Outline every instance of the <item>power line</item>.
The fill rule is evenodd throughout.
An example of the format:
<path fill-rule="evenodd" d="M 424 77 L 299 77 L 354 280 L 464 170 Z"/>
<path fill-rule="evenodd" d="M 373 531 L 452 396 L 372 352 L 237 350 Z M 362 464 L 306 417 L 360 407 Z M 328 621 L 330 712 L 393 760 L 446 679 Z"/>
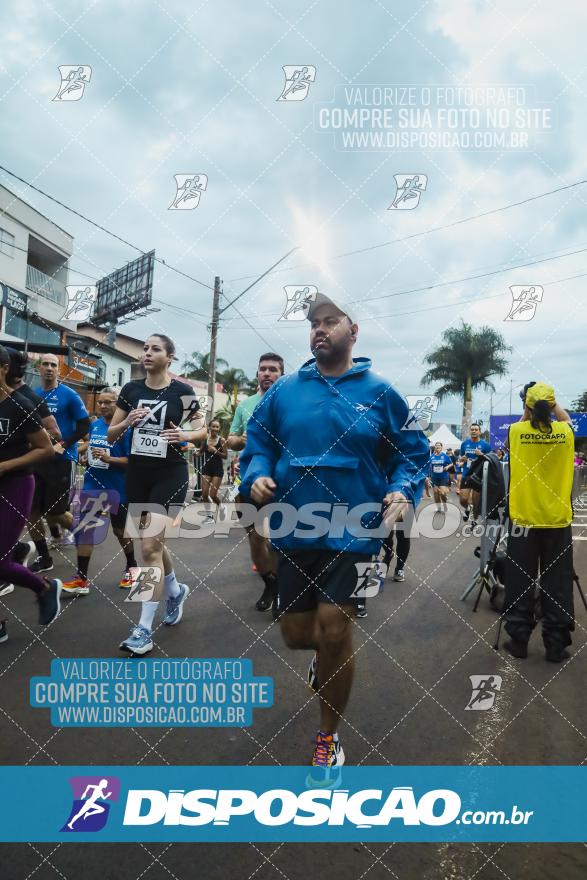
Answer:
<path fill-rule="evenodd" d="M 513 265 L 509 265 L 502 268 L 459 278 L 431 284 L 421 287 L 398 291 L 373 297 L 360 301 L 355 304 L 369 303 L 384 299 L 392 298 L 405 295 L 430 291 L 442 287 L 487 277 L 512 271 L 579 254 L 587 251 L 587 246 L 579 249 L 554 256 L 537 259 L 525 263 Z M 583 277 L 579 275 L 570 278 Z M 361 320 L 369 320 L 369 318 L 364 318 Z M 559 283 L 557 282 L 547 282 L 550 283 Z"/>
<path fill-rule="evenodd" d="M 494 270 L 444 282 L 440 282 L 422 287 L 378 296 L 364 300 L 364 302 L 373 302 L 379 300 L 433 289 L 453 284 L 458 284 L 470 280 L 476 280 L 498 274 L 501 274 L 521 268 L 525 268 L 585 252 L 587 251 L 587 247 L 556 256 L 548 257 L 510 266 L 500 269 Z"/>
<path fill-rule="evenodd" d="M 424 236 L 488 216 L 526 204 L 554 194 L 586 184 L 587 179 L 583 179 L 571 184 L 565 185 L 547 192 L 474 215 L 442 225 L 431 228 L 399 238 L 332 256 L 332 260 L 363 253 Z M 280 270 L 276 270 L 276 273 L 306 267 L 314 264 L 308 263 L 302 263 Z M 251 275 L 228 280 L 232 282 L 246 280 L 257 276 Z"/>
<path fill-rule="evenodd" d="M 143 249 L 135 245 L 74 209 L 53 196 L 45 192 L 28 181 L 12 172 L 5 167 L 0 165 L 0 169 L 9 175 L 80 218 L 129 247 L 137 251 L 142 254 L 146 253 Z M 208 289 L 213 290 L 211 286 L 169 264 L 162 258 L 155 257 L 155 261 L 160 263 L 170 270 Z"/>
<path fill-rule="evenodd" d="M 361 319 L 361 324 L 365 321 L 378 320 L 396 317 L 413 315 L 435 310 L 460 306 L 464 304 L 475 303 L 502 297 L 506 294 L 502 293 L 468 299 L 460 299 L 456 301 L 404 312 L 382 315 L 375 315 L 367 317 Z M 547 282 L 540 286 L 545 287 L 561 283 L 579 278 L 587 277 L 587 272 L 581 273 Z M 255 329 L 249 325 L 249 327 L 239 327 L 231 326 L 230 329 L 236 330 Z M 283 322 L 282 327 L 287 324 L 293 324 L 297 322 Z"/>

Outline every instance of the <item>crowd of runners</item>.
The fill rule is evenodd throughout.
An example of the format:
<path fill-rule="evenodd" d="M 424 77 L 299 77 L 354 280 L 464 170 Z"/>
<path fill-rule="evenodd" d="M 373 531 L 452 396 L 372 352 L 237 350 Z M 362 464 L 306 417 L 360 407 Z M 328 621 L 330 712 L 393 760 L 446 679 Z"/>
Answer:
<path fill-rule="evenodd" d="M 446 513 L 451 489 L 457 493 L 464 520 L 479 515 L 479 493 L 465 484 L 477 458 L 491 452 L 476 423 L 458 448 L 431 447 L 421 429 L 404 430 L 410 415 L 405 399 L 372 369 L 370 359 L 352 356 L 359 329 L 353 317 L 321 293 L 308 309 L 311 358 L 292 374 L 284 375 L 284 360 L 273 351 L 262 354 L 257 368 L 258 392 L 238 405 L 226 439 L 216 417 L 207 426 L 192 386 L 169 375 L 176 348 L 169 337 L 155 333 L 145 340 L 142 362 L 145 377 L 99 393 L 92 421 L 79 395 L 59 381 L 59 358 L 44 354 L 39 365 L 39 385 L 34 390 L 23 384 L 27 355 L 0 346 L 0 596 L 7 596 L 16 586 L 30 589 L 37 596 L 39 625 L 49 626 L 59 614 L 63 599 L 92 593 L 91 555 L 111 526 L 123 559 L 118 586 L 137 599 L 137 621 L 120 643 L 120 651 L 141 656 L 153 650 L 152 630 L 158 612 L 168 627 L 179 625 L 190 588 L 176 577 L 166 535 L 184 506 L 193 501 L 185 450 L 188 443 L 200 449 L 202 524 L 222 521 L 234 511 L 246 529 L 252 565 L 263 585 L 254 609 L 272 614 L 288 647 L 312 652 L 307 681 L 319 697 L 320 720 L 312 758 L 314 771 L 330 781 L 345 760 L 337 730 L 350 694 L 354 663 L 352 619 L 367 616 L 366 587 L 388 574 L 396 581 L 403 582 L 410 546 L 409 530 L 402 527 L 425 493 L 433 498 L 437 514 Z M 523 419 L 510 429 L 509 455 L 511 459 L 510 518 L 528 529 L 528 535 L 513 542 L 506 594 L 506 651 L 524 659 L 533 625 L 534 584 L 541 568 L 551 599 L 543 603 L 543 634 L 548 660 L 565 660 L 573 626 L 570 486 L 575 458 L 569 415 L 557 404 L 551 387 L 533 382 L 525 388 Z M 279 503 L 300 512 L 309 506 L 332 514 L 325 530 L 313 518 L 299 527 L 270 534 L 257 513 Z M 53 575 L 55 546 L 76 543 L 75 569 L 64 583 Z M 78 455 L 86 459 L 82 491 L 71 502 Z M 240 454 L 231 493 L 223 485 L 226 461 Z M 347 514 L 351 506 L 371 509 L 356 525 Z M 0 642 L 7 639 L 6 622 L 1 621 Z M 523 457 L 530 454 L 531 472 Z"/>

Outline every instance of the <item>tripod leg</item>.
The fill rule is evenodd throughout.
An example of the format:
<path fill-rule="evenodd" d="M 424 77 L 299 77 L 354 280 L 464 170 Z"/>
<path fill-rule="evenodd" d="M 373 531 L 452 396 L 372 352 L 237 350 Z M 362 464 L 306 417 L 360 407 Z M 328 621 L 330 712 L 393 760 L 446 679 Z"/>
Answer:
<path fill-rule="evenodd" d="M 583 604 L 586 610 L 587 610 L 587 601 L 584 593 L 581 586 L 578 578 L 574 578 L 575 584 L 577 588 Z"/>
<path fill-rule="evenodd" d="M 493 646 L 494 650 L 498 651 L 499 649 L 499 644 L 501 635 L 501 631 L 503 622 L 503 615 L 500 615 L 498 626 L 497 636 L 495 644 Z"/>
<path fill-rule="evenodd" d="M 471 582 L 460 597 L 461 601 L 464 601 L 468 596 L 474 589 L 479 579 L 480 575 L 477 573 Z"/>

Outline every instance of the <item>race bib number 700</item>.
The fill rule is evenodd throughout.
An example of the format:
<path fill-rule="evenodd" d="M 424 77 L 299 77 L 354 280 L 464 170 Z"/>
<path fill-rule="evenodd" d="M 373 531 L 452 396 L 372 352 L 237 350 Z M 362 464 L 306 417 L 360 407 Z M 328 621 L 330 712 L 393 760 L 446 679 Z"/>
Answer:
<path fill-rule="evenodd" d="M 131 454 L 163 458 L 167 456 L 167 439 L 160 437 L 158 433 L 139 428 L 135 428 L 132 439 L 131 450 Z"/>

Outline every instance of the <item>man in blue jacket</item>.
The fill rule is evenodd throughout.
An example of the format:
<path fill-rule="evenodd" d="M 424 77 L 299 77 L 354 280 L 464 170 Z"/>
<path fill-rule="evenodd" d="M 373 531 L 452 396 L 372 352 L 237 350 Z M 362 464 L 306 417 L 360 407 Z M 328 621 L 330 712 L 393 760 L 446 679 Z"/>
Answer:
<path fill-rule="evenodd" d="M 371 360 L 351 357 L 359 326 L 324 294 L 318 293 L 306 316 L 311 322 L 310 347 L 314 356 L 297 372 L 279 379 L 261 399 L 248 423 L 246 447 L 241 457 L 242 491 L 259 504 L 278 502 L 297 510 L 298 520 L 311 528 L 277 529 L 279 536 L 271 539 L 279 554 L 278 584 L 282 634 L 288 647 L 316 651 L 309 672 L 309 683 L 319 695 L 321 717 L 312 762 L 311 781 L 317 785 L 336 785 L 345 757 L 336 732 L 350 694 L 353 673 L 352 622 L 361 576 L 381 547 L 382 539 L 392 526 L 421 496 L 429 458 L 428 443 L 420 430 L 402 430 L 410 413 L 406 401 L 384 380 L 371 370 Z M 307 520 L 307 506 L 332 514 L 325 524 L 322 516 Z M 381 510 L 385 507 L 385 524 L 381 524 Z"/>

